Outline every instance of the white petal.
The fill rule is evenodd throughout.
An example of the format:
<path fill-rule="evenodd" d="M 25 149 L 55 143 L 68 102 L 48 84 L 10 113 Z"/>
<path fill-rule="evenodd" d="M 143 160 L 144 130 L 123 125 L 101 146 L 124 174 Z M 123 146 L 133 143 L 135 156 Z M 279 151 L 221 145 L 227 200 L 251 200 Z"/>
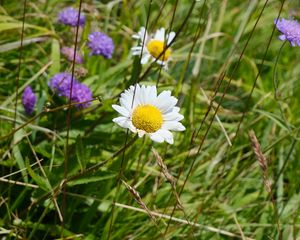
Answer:
<path fill-rule="evenodd" d="M 155 105 L 155 103 L 157 99 L 157 91 L 156 86 L 149 86 L 148 98 L 149 104 Z"/>
<path fill-rule="evenodd" d="M 135 107 L 141 104 L 140 99 L 141 92 L 141 88 L 139 84 L 135 84 L 137 85 L 132 86 L 132 96 L 134 100 L 134 101 L 132 105 L 132 106 L 133 111 Z"/>
<path fill-rule="evenodd" d="M 180 108 L 175 106 L 173 109 L 174 112 L 179 112 L 180 110 Z"/>
<path fill-rule="evenodd" d="M 176 105 L 178 101 L 175 97 L 171 96 L 171 91 L 162 91 L 157 98 L 156 104 L 155 105 L 163 112 L 161 113 L 166 113 L 172 110 L 175 105 Z"/>
<path fill-rule="evenodd" d="M 132 55 L 140 55 L 142 51 L 142 47 L 140 46 L 135 46 L 137 47 L 132 47 L 131 50 Z"/>
<path fill-rule="evenodd" d="M 161 129 L 157 131 L 157 134 L 160 134 L 162 137 L 163 135 L 163 137 L 167 143 L 172 144 L 174 143 L 173 134 L 169 131 L 165 129 Z"/>
<path fill-rule="evenodd" d="M 171 111 L 173 112 L 169 112 L 165 114 L 163 114 L 163 117 L 164 121 L 180 121 L 185 118 L 184 117 L 184 116 L 178 113 L 179 112 Z"/>
<path fill-rule="evenodd" d="M 139 39 L 143 40 L 145 34 L 146 39 L 147 37 L 147 33 L 144 27 L 141 27 L 138 33 L 133 35 L 132 34 L 132 38 L 139 40 Z"/>
<path fill-rule="evenodd" d="M 132 110 L 138 105 L 140 105 L 139 98 L 140 92 L 140 88 L 139 84 L 135 84 L 137 85 L 133 85 L 127 90 L 125 90 L 125 92 L 121 94 L 121 97 L 124 98 L 124 101 L 128 102 L 131 110 L 129 114 L 131 115 Z"/>
<path fill-rule="evenodd" d="M 184 131 L 185 129 L 185 128 L 180 122 L 174 121 L 167 121 L 163 123 L 162 128 L 167 130 L 178 131 Z"/>
<path fill-rule="evenodd" d="M 127 98 L 121 97 L 120 99 L 120 103 L 122 107 L 126 108 L 126 109 L 129 113 L 130 116 L 132 111 L 131 105 L 132 107 L 132 99 L 131 101 Z"/>
<path fill-rule="evenodd" d="M 112 105 L 113 110 L 114 109 L 119 113 L 125 117 L 129 117 L 130 115 L 129 111 L 124 107 L 122 107 L 118 105 Z"/>
<path fill-rule="evenodd" d="M 146 53 L 142 56 L 141 60 L 141 64 L 145 64 L 150 60 L 148 59 L 152 56 L 147 53 Z"/>
<path fill-rule="evenodd" d="M 140 138 L 144 136 L 146 132 L 142 130 L 138 129 L 137 130 L 138 135 Z"/>
<path fill-rule="evenodd" d="M 162 143 L 163 141 L 164 143 L 164 137 L 157 131 L 158 132 L 150 133 L 150 139 L 156 142 Z"/>
<path fill-rule="evenodd" d="M 156 62 L 158 65 L 165 66 L 167 63 L 167 61 L 157 60 Z M 156 60 L 155 57 L 154 59 Z"/>
<path fill-rule="evenodd" d="M 168 69 L 168 62 L 171 58 L 170 57 L 167 61 L 157 60 L 156 63 L 161 66 L 163 66 L 163 69 L 167 71 Z"/>
<path fill-rule="evenodd" d="M 111 120 L 120 126 L 124 128 L 128 128 L 129 127 L 128 118 L 124 117 L 116 117 L 118 118 L 113 118 L 115 119 Z"/>
<path fill-rule="evenodd" d="M 142 46 L 135 46 L 137 47 L 133 47 L 132 46 L 131 51 L 141 51 L 142 50 Z"/>
<path fill-rule="evenodd" d="M 154 38 L 154 39 L 159 40 L 163 42 L 164 42 L 165 36 L 165 30 L 166 29 L 162 28 L 157 30 L 155 35 Z"/>
<path fill-rule="evenodd" d="M 131 121 L 128 121 L 128 128 L 134 133 L 138 132 L 137 131 L 137 130 L 134 126 Z"/>
<path fill-rule="evenodd" d="M 133 34 L 132 37 L 133 38 L 138 40 L 139 38 L 140 40 L 140 35 L 138 34 Z"/>
<path fill-rule="evenodd" d="M 175 36 L 176 35 L 175 32 L 170 32 L 170 33 L 167 37 L 167 44 L 169 47 L 170 42 L 171 43 Z"/>
<path fill-rule="evenodd" d="M 141 27 L 138 33 L 140 37 L 140 38 L 143 42 L 144 37 L 146 41 L 148 37 L 148 36 L 147 32 L 145 28 L 146 27 Z"/>
<path fill-rule="evenodd" d="M 146 88 L 143 84 L 140 89 L 140 93 L 138 97 L 139 97 L 139 101 L 141 105 L 145 105 L 147 102 L 147 97 L 145 93 L 146 92 Z"/>
<path fill-rule="evenodd" d="M 140 56 L 141 54 L 141 52 L 139 51 L 135 52 L 131 52 L 132 56 Z"/>

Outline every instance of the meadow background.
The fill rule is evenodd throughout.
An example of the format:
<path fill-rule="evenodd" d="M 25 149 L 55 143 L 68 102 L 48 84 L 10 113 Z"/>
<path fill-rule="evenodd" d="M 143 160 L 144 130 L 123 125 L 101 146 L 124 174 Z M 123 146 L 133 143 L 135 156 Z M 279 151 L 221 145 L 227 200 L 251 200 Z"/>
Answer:
<path fill-rule="evenodd" d="M 299 211 L 300 199 L 300 148 L 299 144 L 300 94 L 300 49 L 278 39 L 279 33 L 273 23 L 277 17 L 300 19 L 300 6 L 298 1 L 260 0 L 239 1 L 235 0 L 159 0 L 69 1 L 47 0 L 0 0 L 0 158 L 1 171 L 0 186 L 0 239 L 293 239 L 300 239 Z M 118 103 L 118 95 L 136 82 L 148 85 L 157 85 L 159 92 L 169 89 L 178 99 L 186 131 L 175 133 L 174 145 L 154 143 L 148 137 L 140 138 L 111 122 L 118 115 L 110 105 Z M 167 71 L 155 64 L 141 65 L 138 57 L 131 57 L 130 48 L 138 44 L 131 36 L 145 25 L 150 33 L 162 27 L 176 32 L 177 36 L 172 46 L 172 60 Z M 55 96 L 48 86 L 49 79 L 56 73 L 73 70 L 77 78 L 92 89 L 94 100 L 88 108 L 82 109 L 70 107 L 65 99 Z M 61 55 L 60 47 L 74 45 L 76 29 L 57 22 L 57 15 L 64 7 L 80 8 L 87 18 L 77 45 L 84 55 L 84 64 L 75 66 Z M 85 45 L 89 32 L 99 30 L 113 38 L 115 50 L 111 59 L 89 55 Z M 27 85 L 32 87 L 39 99 L 33 115 L 25 115 L 20 96 Z M 252 129 L 258 140 L 251 140 L 248 135 Z"/>

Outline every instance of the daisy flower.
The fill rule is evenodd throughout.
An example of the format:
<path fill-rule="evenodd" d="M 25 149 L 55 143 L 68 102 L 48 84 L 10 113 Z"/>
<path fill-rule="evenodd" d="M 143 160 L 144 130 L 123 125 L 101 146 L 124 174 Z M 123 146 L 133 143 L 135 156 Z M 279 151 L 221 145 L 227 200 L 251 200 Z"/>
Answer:
<path fill-rule="evenodd" d="M 296 20 L 287 20 L 283 18 L 281 19 L 275 19 L 275 24 L 278 30 L 282 33 L 279 37 L 280 40 L 285 41 L 289 41 L 292 46 L 296 46 L 296 45 L 300 46 L 300 25 L 298 21 Z"/>
<path fill-rule="evenodd" d="M 120 95 L 120 105 L 111 105 L 121 116 L 113 119 L 113 122 L 117 123 L 121 127 L 130 129 L 133 133 L 138 133 L 139 138 L 145 135 L 149 136 L 151 140 L 161 143 L 165 141 L 170 144 L 174 143 L 172 131 L 184 131 L 185 127 L 180 122 L 184 117 L 179 112 L 180 108 L 175 106 L 178 100 L 175 97 L 171 96 L 171 91 L 163 91 L 158 96 L 156 86 L 146 86 L 137 84 L 134 86 L 130 86 L 130 88 Z"/>
<path fill-rule="evenodd" d="M 166 70 L 168 61 L 171 59 L 172 50 L 169 48 L 166 49 L 166 46 L 170 46 L 169 45 L 174 38 L 175 36 L 175 32 L 170 32 L 169 34 L 165 35 L 165 30 L 164 28 L 158 29 L 152 38 L 147 32 L 143 26 L 138 33 L 132 36 L 134 38 L 140 40 L 140 44 L 135 47 L 131 47 L 132 55 L 141 55 L 142 52 L 141 64 L 146 64 L 151 58 L 152 62 L 157 60 L 157 63 L 162 66 L 163 66 Z"/>

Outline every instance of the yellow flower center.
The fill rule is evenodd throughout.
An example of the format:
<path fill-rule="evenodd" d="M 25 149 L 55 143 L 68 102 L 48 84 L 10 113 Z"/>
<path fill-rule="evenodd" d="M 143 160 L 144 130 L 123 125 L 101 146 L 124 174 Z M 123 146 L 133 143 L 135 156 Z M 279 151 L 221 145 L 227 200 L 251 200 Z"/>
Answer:
<path fill-rule="evenodd" d="M 158 58 L 163 61 L 167 61 L 171 54 L 171 52 L 170 48 L 167 48 L 165 51 L 165 47 L 166 47 L 163 41 L 156 40 L 152 40 L 148 42 L 147 47 L 147 48 L 149 52 L 153 57 L 157 59 Z M 164 52 L 161 56 L 159 55 L 163 52 Z"/>
<path fill-rule="evenodd" d="M 134 126 L 138 129 L 143 130 L 148 133 L 150 133 L 155 132 L 161 128 L 163 121 L 162 113 L 161 113 L 159 109 L 152 105 L 140 105 L 135 108 L 132 114 L 132 122 Z"/>

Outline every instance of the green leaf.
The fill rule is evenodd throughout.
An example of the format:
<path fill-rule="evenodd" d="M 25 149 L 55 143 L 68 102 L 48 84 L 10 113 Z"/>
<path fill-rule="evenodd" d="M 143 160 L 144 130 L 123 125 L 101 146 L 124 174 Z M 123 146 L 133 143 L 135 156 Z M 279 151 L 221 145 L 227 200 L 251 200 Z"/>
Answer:
<path fill-rule="evenodd" d="M 21 22 L 4 22 L 0 23 L 0 32 L 8 30 L 12 30 L 14 29 L 21 28 L 23 27 L 23 23 Z M 41 27 L 35 25 L 27 24 L 25 22 L 24 27 L 25 28 L 30 28 L 38 30 L 43 32 L 47 32 L 50 33 L 51 31 L 49 29 Z"/>
<path fill-rule="evenodd" d="M 16 42 L 5 43 L 7 44 L 0 45 L 0 53 L 9 51 L 20 47 L 21 45 L 21 41 L 14 41 Z M 40 42 L 44 41 L 48 39 L 48 37 L 38 37 L 34 38 L 24 39 L 22 43 L 24 47 L 25 46 L 34 43 Z"/>
<path fill-rule="evenodd" d="M 59 72 L 60 70 L 60 45 L 58 40 L 54 39 L 52 40 L 51 51 L 51 56 L 52 64 L 50 70 L 50 74 L 53 75 Z"/>
<path fill-rule="evenodd" d="M 25 165 L 24 160 L 19 147 L 18 144 L 25 136 L 26 134 L 23 129 L 21 129 L 14 134 L 13 142 L 13 146 L 12 151 L 14 159 L 15 159 L 20 170 L 25 169 Z M 21 173 L 25 182 L 28 183 L 28 177 L 26 172 L 24 171 L 21 172 Z"/>
<path fill-rule="evenodd" d="M 73 186 L 77 185 L 86 184 L 88 183 L 101 181 L 111 179 L 116 177 L 116 174 L 109 174 L 111 175 L 101 176 L 88 176 L 84 178 L 73 180 L 69 182 L 68 181 L 68 186 Z"/>
<path fill-rule="evenodd" d="M 82 171 L 86 168 L 87 158 L 87 153 L 83 144 L 82 137 L 79 135 L 78 134 L 76 141 L 76 154 L 78 163 L 80 166 L 81 171 Z"/>
<path fill-rule="evenodd" d="M 35 173 L 32 169 L 29 163 L 29 161 L 27 157 L 26 160 L 26 167 L 29 174 L 39 187 L 45 191 L 50 192 L 52 192 L 52 189 L 47 179 L 44 178 Z"/>

